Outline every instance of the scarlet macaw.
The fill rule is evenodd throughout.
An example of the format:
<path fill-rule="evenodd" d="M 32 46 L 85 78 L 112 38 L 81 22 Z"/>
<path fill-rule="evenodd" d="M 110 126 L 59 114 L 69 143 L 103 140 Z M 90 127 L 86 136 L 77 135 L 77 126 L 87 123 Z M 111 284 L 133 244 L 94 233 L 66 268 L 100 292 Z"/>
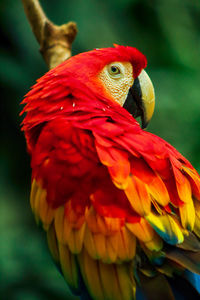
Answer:
<path fill-rule="evenodd" d="M 188 161 L 170 145 L 159 137 L 144 131 L 134 117 L 141 116 L 143 128 L 150 121 L 154 108 L 154 92 L 152 83 L 144 69 L 147 63 L 144 55 L 135 48 L 116 45 L 114 48 L 97 49 L 77 55 L 64 62 L 41 77 L 24 98 L 25 107 L 21 113 L 27 113 L 22 123 L 31 159 L 32 175 L 31 206 L 37 222 L 41 223 L 47 234 L 48 244 L 52 255 L 71 290 L 85 299 L 106 300 L 127 300 L 136 299 L 136 287 L 150 299 L 173 299 L 173 278 L 187 279 L 195 286 L 193 273 L 200 274 L 200 176 Z"/>

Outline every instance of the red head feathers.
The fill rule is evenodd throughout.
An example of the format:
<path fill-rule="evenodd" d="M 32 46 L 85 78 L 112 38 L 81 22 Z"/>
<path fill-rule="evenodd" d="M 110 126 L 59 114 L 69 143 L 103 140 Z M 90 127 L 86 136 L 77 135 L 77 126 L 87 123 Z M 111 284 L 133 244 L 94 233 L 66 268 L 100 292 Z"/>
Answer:
<path fill-rule="evenodd" d="M 53 70 L 57 73 L 64 73 L 68 71 L 68 66 L 74 74 L 80 72 L 80 69 L 76 68 L 81 65 L 83 69 L 87 71 L 92 74 L 96 74 L 107 64 L 117 61 L 124 62 L 126 61 L 131 63 L 133 67 L 134 78 L 137 78 L 141 71 L 143 69 L 146 67 L 147 63 L 146 57 L 137 49 L 132 47 L 126 46 L 122 46 L 114 44 L 114 49 L 113 47 L 96 49 L 88 52 L 81 53 L 78 55 L 72 57 L 68 60 L 63 63 L 58 67 Z"/>

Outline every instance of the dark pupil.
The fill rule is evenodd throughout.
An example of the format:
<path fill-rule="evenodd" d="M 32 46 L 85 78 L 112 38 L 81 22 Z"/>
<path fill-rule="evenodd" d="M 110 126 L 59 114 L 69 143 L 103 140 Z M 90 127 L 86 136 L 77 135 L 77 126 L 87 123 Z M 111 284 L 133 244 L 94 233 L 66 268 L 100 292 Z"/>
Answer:
<path fill-rule="evenodd" d="M 113 73 L 116 73 L 118 69 L 116 68 L 118 67 L 112 66 L 111 69 Z"/>

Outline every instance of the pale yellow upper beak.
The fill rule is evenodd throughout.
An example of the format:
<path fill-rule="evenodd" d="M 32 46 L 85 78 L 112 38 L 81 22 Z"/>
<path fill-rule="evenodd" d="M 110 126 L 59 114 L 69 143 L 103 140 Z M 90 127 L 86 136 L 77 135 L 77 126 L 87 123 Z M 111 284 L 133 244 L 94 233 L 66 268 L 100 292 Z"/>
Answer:
<path fill-rule="evenodd" d="M 141 108 L 143 112 L 142 121 L 142 127 L 145 128 L 146 128 L 152 117 L 154 111 L 155 105 L 155 97 L 154 88 L 152 83 L 149 77 L 145 71 L 143 69 L 138 77 L 138 78 L 141 90 Z"/>
<path fill-rule="evenodd" d="M 155 98 L 153 85 L 149 77 L 143 69 L 140 74 L 134 81 L 133 85 L 129 90 L 126 100 L 123 106 L 127 111 L 132 114 L 134 118 L 141 117 L 142 124 L 142 128 L 146 128 L 153 115 L 155 104 Z"/>

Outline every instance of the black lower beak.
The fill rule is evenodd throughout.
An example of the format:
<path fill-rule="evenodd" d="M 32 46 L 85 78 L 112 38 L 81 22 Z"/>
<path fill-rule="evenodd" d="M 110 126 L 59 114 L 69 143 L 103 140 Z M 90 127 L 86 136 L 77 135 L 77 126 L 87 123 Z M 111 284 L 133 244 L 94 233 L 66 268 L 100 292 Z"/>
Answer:
<path fill-rule="evenodd" d="M 144 115 L 144 111 L 142 99 L 142 93 L 139 80 L 140 79 L 136 78 L 133 85 L 129 90 L 126 100 L 123 106 L 134 118 L 141 117 L 142 124 L 142 128 L 145 128 L 147 125 L 145 121 Z"/>

